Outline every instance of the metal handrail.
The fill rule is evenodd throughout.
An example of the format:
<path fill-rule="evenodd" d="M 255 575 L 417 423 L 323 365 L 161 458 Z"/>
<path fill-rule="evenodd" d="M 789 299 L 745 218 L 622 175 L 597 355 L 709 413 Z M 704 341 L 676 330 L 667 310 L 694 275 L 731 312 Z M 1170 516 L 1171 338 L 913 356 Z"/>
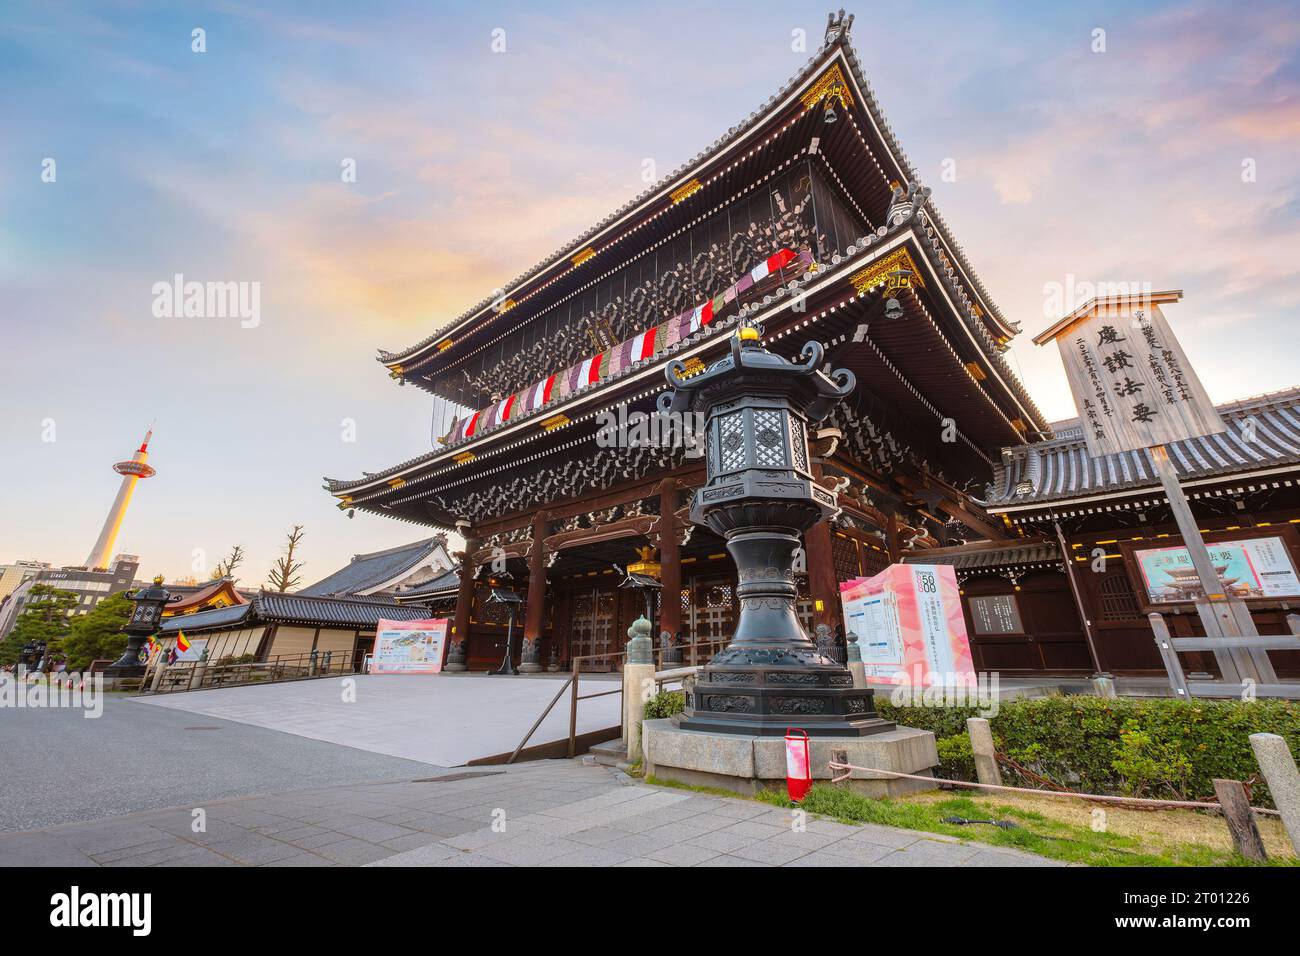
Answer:
<path fill-rule="evenodd" d="M 568 689 L 570 693 L 570 710 L 567 754 L 570 759 L 576 756 L 577 742 L 577 715 L 578 701 L 624 693 L 622 680 L 617 688 L 584 695 L 580 693 L 580 680 L 584 662 L 605 661 L 625 661 L 626 651 L 595 654 L 575 656 L 569 659 L 571 670 L 570 675 L 507 759 L 506 764 L 513 763 Z M 697 672 L 701 665 L 691 664 L 665 671 L 656 671 L 656 687 L 661 688 L 666 683 Z M 682 650 L 704 647 L 719 649 L 727 643 L 727 638 L 715 641 L 699 642 L 688 645 L 677 645 L 675 649 Z M 620 706 L 620 734 L 626 735 L 625 708 Z M 663 666 L 663 647 L 657 650 L 659 667 Z"/>
<path fill-rule="evenodd" d="M 192 689 L 195 671 L 203 667 L 203 687 L 231 686 L 252 683 L 273 683 L 350 673 L 353 669 L 353 651 L 319 652 L 290 655 L 278 655 L 263 661 L 222 664 L 206 661 L 181 661 L 165 666 L 158 692 L 188 691 Z M 143 683 L 142 690 L 149 691 L 148 684 Z"/>

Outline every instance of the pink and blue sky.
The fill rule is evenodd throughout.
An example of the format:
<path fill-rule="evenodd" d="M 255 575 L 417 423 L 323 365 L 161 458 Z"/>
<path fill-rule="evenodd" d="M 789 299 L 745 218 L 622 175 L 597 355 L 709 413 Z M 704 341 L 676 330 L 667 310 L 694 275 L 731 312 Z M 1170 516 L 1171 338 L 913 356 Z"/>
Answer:
<path fill-rule="evenodd" d="M 791 49 L 794 29 L 820 44 L 827 4 L 754 1 L 734 4 L 436 3 L 8 3 L 0 11 L 0 438 L 8 479 L 0 505 L 0 563 L 30 557 L 66 565 L 84 560 L 117 488 L 110 464 L 128 456 L 153 418 L 155 478 L 139 486 L 117 548 L 143 555 L 142 574 L 202 575 L 236 542 L 248 552 L 240 583 L 261 584 L 291 523 L 306 525 L 304 584 L 325 576 L 352 555 L 421 537 L 421 528 L 361 515 L 349 522 L 320 488 L 321 476 L 355 477 L 428 450 L 431 397 L 390 381 L 373 354 L 420 340 L 639 192 L 645 159 L 664 176 L 766 100 L 809 56 Z M 858 4 L 854 41 L 891 123 L 996 302 L 1025 329 L 1010 358 L 1050 419 L 1074 415 L 1056 351 L 1027 341 L 1056 316 L 1044 312 L 1045 287 L 1077 281 L 1131 281 L 1187 292 L 1167 313 L 1216 402 L 1297 385 L 1300 246 L 1300 17 L 1291 3 L 929 3 Z M 178 273 L 199 281 L 260 282 L 262 320 L 155 318 L 152 286 Z M 193 29 L 205 30 L 206 53 L 192 52 Z M 345 159 L 356 160 L 356 183 L 340 179 Z M 504 30 L 505 52 L 492 52 L 493 30 Z M 55 182 L 43 182 L 44 160 L 55 160 Z"/>

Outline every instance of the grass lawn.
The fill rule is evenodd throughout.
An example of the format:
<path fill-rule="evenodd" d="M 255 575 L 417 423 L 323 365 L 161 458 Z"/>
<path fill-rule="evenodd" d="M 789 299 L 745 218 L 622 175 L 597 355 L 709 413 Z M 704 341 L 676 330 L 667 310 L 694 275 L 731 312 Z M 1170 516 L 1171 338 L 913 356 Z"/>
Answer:
<path fill-rule="evenodd" d="M 1235 853 L 1223 819 L 1211 814 L 1180 810 L 1141 811 L 1104 807 L 1105 833 L 1092 830 L 1094 804 L 1034 797 L 974 796 L 939 790 L 892 799 L 871 799 L 839 786 L 818 783 L 798 806 L 812 814 L 851 824 L 869 823 L 935 833 L 1031 852 L 1048 858 L 1096 866 L 1256 866 Z M 1277 818 L 1257 817 L 1270 860 L 1266 865 L 1299 866 L 1280 822 Z M 752 798 L 777 807 L 794 807 L 783 791 L 766 791 Z M 942 822 L 946 817 L 1006 821 L 1016 825 L 1011 829 L 986 824 L 964 825 Z M 730 791 L 686 787 L 741 799 Z M 682 785 L 650 778 L 652 784 L 678 787 Z"/>

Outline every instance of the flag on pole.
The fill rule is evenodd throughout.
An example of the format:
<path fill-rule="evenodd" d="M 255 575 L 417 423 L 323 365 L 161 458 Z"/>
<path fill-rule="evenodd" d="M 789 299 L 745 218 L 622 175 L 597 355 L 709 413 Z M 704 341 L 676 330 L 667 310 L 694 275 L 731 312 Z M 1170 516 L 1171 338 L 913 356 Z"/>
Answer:
<path fill-rule="evenodd" d="M 178 632 L 178 635 L 176 646 L 180 653 L 188 652 L 191 646 L 190 642 L 186 638 L 183 632 Z"/>

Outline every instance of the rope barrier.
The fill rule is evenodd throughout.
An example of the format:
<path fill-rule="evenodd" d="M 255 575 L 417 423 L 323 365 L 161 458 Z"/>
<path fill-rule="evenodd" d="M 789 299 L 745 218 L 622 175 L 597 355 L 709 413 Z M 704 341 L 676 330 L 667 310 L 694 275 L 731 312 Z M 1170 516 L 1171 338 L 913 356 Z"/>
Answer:
<path fill-rule="evenodd" d="M 1223 810 L 1219 802 L 1182 801 L 1086 794 L 994 785 L 940 778 L 858 766 L 830 760 L 829 767 L 832 772 L 839 770 L 848 772 L 832 777 L 831 782 L 836 783 L 850 779 L 853 771 L 881 774 L 891 778 L 909 779 L 932 783 L 940 783 L 950 786 L 1052 798 L 1071 798 L 1098 803 L 1107 803 L 1154 809 L 1210 809 Z M 1260 807 L 1250 807 L 1256 814 L 1280 817 L 1279 811 Z"/>

